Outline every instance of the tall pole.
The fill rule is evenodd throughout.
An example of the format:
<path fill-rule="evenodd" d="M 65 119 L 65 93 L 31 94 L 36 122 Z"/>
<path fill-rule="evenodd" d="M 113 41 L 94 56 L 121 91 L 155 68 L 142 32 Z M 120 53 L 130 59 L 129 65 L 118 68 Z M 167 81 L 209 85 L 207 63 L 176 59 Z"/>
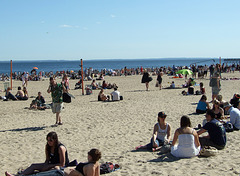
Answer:
<path fill-rule="evenodd" d="M 10 66 L 11 73 L 10 71 L 11 83 L 11 91 L 12 89 L 12 59 L 10 62 L 11 68 Z"/>
<path fill-rule="evenodd" d="M 84 89 L 83 76 L 83 60 L 81 58 L 81 71 L 82 85 L 82 95 L 84 95 Z"/>

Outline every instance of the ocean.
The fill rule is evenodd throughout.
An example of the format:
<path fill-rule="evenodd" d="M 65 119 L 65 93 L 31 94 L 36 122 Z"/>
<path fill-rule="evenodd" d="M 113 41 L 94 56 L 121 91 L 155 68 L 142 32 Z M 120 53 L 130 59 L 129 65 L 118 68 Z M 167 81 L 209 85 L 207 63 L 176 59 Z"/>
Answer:
<path fill-rule="evenodd" d="M 162 58 L 160 59 L 117 59 L 87 60 L 83 60 L 83 69 L 91 67 L 98 70 L 105 69 L 121 69 L 125 67 L 130 68 L 135 68 L 139 67 L 148 68 L 153 68 L 164 66 L 168 67 L 169 66 L 190 66 L 190 64 L 198 63 L 196 65 L 209 65 L 219 63 L 217 58 L 212 59 L 192 58 Z M 27 61 L 18 61 L 20 60 L 14 61 L 13 59 L 12 64 L 12 68 L 13 72 L 30 72 L 34 67 L 38 67 L 38 72 L 43 71 L 47 72 L 52 71 L 55 73 L 57 71 L 63 71 L 72 70 L 76 71 L 80 70 L 81 60 L 49 60 Z M 10 74 L 10 61 L 0 61 L 0 74 L 4 73 Z"/>

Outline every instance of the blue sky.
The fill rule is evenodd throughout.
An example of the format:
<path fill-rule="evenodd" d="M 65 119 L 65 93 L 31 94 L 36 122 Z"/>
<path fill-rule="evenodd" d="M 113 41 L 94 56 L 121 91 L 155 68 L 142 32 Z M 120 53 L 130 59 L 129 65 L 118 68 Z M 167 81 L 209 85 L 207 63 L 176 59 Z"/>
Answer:
<path fill-rule="evenodd" d="M 240 13 L 239 9 L 240 5 L 240 0 L 0 0 L 0 60 L 33 60 L 58 59 L 73 60 L 82 58 L 85 59 L 107 59 L 114 58 L 118 59 L 186 57 L 239 57 L 240 55 L 239 45 L 240 37 Z"/>

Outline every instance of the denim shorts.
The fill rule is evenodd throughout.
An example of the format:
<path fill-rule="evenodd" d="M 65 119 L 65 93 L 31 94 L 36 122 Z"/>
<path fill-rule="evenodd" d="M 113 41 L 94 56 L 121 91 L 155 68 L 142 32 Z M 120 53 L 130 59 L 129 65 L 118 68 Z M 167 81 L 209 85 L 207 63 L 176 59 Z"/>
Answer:
<path fill-rule="evenodd" d="M 216 87 L 212 87 L 212 94 L 214 95 L 218 95 L 220 91 L 220 89 Z"/>

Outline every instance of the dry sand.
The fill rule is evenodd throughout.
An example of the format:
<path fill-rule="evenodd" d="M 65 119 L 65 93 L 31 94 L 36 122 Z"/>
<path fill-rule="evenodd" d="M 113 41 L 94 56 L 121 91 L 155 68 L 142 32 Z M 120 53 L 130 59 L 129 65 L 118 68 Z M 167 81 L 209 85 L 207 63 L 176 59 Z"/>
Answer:
<path fill-rule="evenodd" d="M 105 162 L 109 161 L 120 164 L 121 169 L 108 175 L 188 175 L 239 175 L 240 172 L 239 163 L 240 150 L 239 139 L 240 132 L 227 133 L 227 148 L 219 152 L 217 156 L 206 158 L 194 157 L 196 158 L 184 159 L 174 158 L 171 154 L 159 155 L 158 152 L 138 151 L 134 151 L 135 147 L 141 144 L 147 144 L 151 137 L 154 124 L 157 122 L 157 115 L 159 111 L 165 111 L 167 115 L 167 122 L 171 124 L 172 128 L 172 138 L 175 131 L 179 126 L 181 116 L 186 114 L 190 116 L 192 124 L 195 128 L 204 119 L 204 115 L 189 115 L 189 114 L 194 113 L 198 102 L 201 96 L 185 96 L 181 95 L 182 89 L 169 90 L 165 89 L 161 90 L 155 87 L 156 76 L 153 76 L 153 80 L 150 84 L 150 91 L 145 91 L 145 85 L 141 83 L 141 76 L 111 77 L 105 76 L 106 81 L 117 84 L 125 100 L 118 102 L 98 102 L 97 97 L 99 90 L 94 90 L 92 95 L 86 95 L 82 96 L 81 90 L 71 90 L 70 93 L 77 97 L 69 104 L 65 104 L 65 109 L 61 114 L 63 122 L 63 126 L 51 127 L 55 122 L 55 116 L 50 109 L 43 111 L 38 111 L 25 109 L 32 102 L 33 97 L 26 101 L 0 101 L 0 159 L 1 176 L 3 175 L 6 170 L 12 173 L 16 173 L 19 168 L 28 166 L 32 163 L 44 162 L 45 158 L 44 149 L 46 142 L 46 134 L 51 131 L 56 131 L 60 140 L 68 149 L 70 160 L 87 161 L 87 152 L 92 148 L 97 148 L 101 150 L 103 155 L 100 162 Z M 48 87 L 49 80 L 35 82 L 29 82 L 28 90 L 30 96 L 36 96 L 38 91 L 41 91 L 47 102 L 51 103 L 51 96 L 46 91 Z M 221 93 L 224 99 L 228 101 L 231 99 L 234 93 L 239 92 L 239 80 L 229 81 L 221 81 L 222 87 Z M 198 84 L 201 80 L 206 88 L 206 94 L 210 102 L 211 98 L 211 89 L 208 85 L 209 79 L 196 80 Z M 163 76 L 163 87 L 167 87 L 173 79 L 165 75 Z M 223 74 L 223 77 L 240 77 L 240 72 Z M 13 81 L 13 94 L 16 94 L 17 86 L 21 85 L 21 81 Z M 184 83 L 184 79 L 174 79 L 176 85 L 180 85 Z M 70 87 L 73 88 L 77 80 L 70 80 Z M 105 93 L 109 95 L 112 90 L 106 90 Z M 3 89 L 3 82 L 0 82 L 0 89 Z M 195 86 L 195 90 L 199 89 L 199 86 Z M 91 83 L 85 81 L 85 85 Z M 4 96 L 3 91 L 0 95 Z"/>

